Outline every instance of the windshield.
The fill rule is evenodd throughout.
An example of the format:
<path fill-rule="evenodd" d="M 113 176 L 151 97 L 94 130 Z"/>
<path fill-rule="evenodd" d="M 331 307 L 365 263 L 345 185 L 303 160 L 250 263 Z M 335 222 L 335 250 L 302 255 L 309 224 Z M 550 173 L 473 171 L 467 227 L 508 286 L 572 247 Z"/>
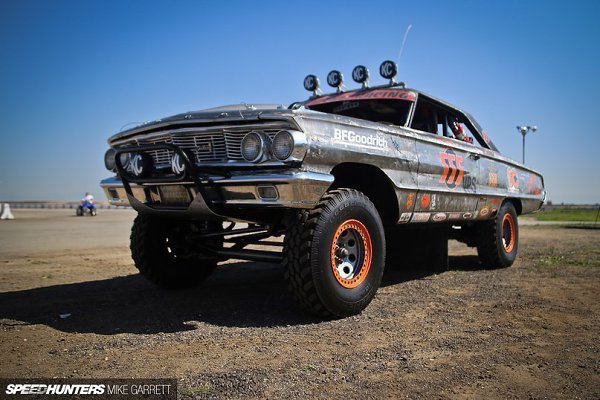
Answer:
<path fill-rule="evenodd" d="M 336 94 L 314 98 L 305 103 L 305 107 L 312 110 L 357 118 L 377 122 L 381 122 L 405 127 L 409 113 L 416 96 L 411 92 L 402 90 L 390 89 L 384 89 L 382 90 L 365 90 Z"/>
<path fill-rule="evenodd" d="M 355 101 L 345 101 L 322 104 L 306 107 L 312 110 L 358 118 L 375 122 L 381 122 L 388 123 L 399 126 L 404 126 L 407 120 L 411 102 L 394 100 L 359 100 Z"/>

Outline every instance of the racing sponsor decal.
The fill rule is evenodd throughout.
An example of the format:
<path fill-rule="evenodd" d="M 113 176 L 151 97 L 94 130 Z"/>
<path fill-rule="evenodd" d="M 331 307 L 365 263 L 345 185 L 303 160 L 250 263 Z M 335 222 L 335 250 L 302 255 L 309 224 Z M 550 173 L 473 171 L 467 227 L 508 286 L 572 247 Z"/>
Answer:
<path fill-rule="evenodd" d="M 465 174 L 463 181 L 463 185 L 462 185 L 465 190 L 469 190 L 476 191 L 476 186 L 477 182 L 476 177 L 471 176 L 467 174 L 466 176 Z"/>
<path fill-rule="evenodd" d="M 431 195 L 431 203 L 430 208 L 431 210 L 435 210 L 438 204 L 438 198 L 436 194 L 432 194 L 434 195 Z"/>
<path fill-rule="evenodd" d="M 498 185 L 498 179 L 497 168 L 495 167 L 488 167 L 487 186 L 489 187 L 496 188 Z"/>
<path fill-rule="evenodd" d="M 400 217 L 399 222 L 404 223 L 405 223 L 409 222 L 412 215 L 412 213 L 402 213 Z"/>
<path fill-rule="evenodd" d="M 334 133 L 333 143 L 340 143 L 356 147 L 380 150 L 384 150 L 388 148 L 388 143 L 384 136 L 370 134 L 366 135 L 360 134 L 350 130 L 335 128 Z"/>
<path fill-rule="evenodd" d="M 496 198 L 492 198 L 487 201 L 491 204 L 496 205 L 500 205 L 502 201 L 502 199 Z"/>
<path fill-rule="evenodd" d="M 138 154 L 136 154 L 131 160 L 129 166 L 130 164 L 130 168 L 134 175 L 139 176 L 141 176 L 144 171 L 144 165 L 142 155 Z"/>
<path fill-rule="evenodd" d="M 463 158 L 455 153 L 453 149 L 447 149 L 439 154 L 441 163 L 444 168 L 440 181 L 440 183 L 444 183 L 448 189 L 452 190 L 462 183 L 464 172 L 462 165 Z"/>
<path fill-rule="evenodd" d="M 420 205 L 422 209 L 429 209 L 431 203 L 430 196 L 429 194 L 424 194 L 421 199 L 420 201 Z"/>
<path fill-rule="evenodd" d="M 414 193 L 410 193 L 407 198 L 406 207 L 408 209 L 412 209 L 413 205 L 414 205 L 414 201 L 415 195 Z"/>
<path fill-rule="evenodd" d="M 439 222 L 443 221 L 447 219 L 447 215 L 444 213 L 437 213 L 432 216 L 432 220 L 435 222 Z"/>
<path fill-rule="evenodd" d="M 473 217 L 473 213 L 469 212 L 465 213 L 463 213 L 462 218 L 465 219 L 472 219 Z"/>
<path fill-rule="evenodd" d="M 379 90 L 355 91 L 318 97 L 305 103 L 306 106 L 310 107 L 315 105 L 328 103 L 350 101 L 374 99 L 389 99 L 413 101 L 416 99 L 415 93 L 409 91 L 396 89 L 383 89 Z"/>
<path fill-rule="evenodd" d="M 519 191 L 519 182 L 518 175 L 517 171 L 513 168 L 509 167 L 507 170 L 508 188 L 509 191 L 518 193 Z"/>
<path fill-rule="evenodd" d="M 450 213 L 448 216 L 449 219 L 455 219 L 453 220 L 459 219 L 461 218 L 461 214 L 459 213 Z"/>
<path fill-rule="evenodd" d="M 480 211 L 479 214 L 480 217 L 483 218 L 489 215 L 490 211 L 490 210 L 489 206 L 485 205 L 487 206 L 483 206 Z"/>
<path fill-rule="evenodd" d="M 428 213 L 414 213 L 412 217 L 411 222 L 426 222 L 429 220 L 430 214 Z"/>
<path fill-rule="evenodd" d="M 537 195 L 541 194 L 542 189 L 541 188 L 541 179 L 535 175 L 534 174 L 530 174 L 528 179 L 527 186 L 527 190 L 529 194 Z"/>
<path fill-rule="evenodd" d="M 178 153 L 175 153 L 172 159 L 171 164 L 171 168 L 173 172 L 177 175 L 181 174 L 185 169 L 185 165 L 183 161 Z"/>

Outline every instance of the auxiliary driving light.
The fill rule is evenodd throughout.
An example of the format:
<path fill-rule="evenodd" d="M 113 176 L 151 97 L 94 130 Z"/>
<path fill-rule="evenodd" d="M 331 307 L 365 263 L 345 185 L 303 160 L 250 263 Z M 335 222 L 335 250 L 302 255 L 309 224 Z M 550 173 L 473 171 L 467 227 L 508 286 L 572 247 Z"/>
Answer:
<path fill-rule="evenodd" d="M 281 161 L 283 161 L 290 157 L 293 151 L 294 147 L 294 139 L 291 133 L 287 131 L 280 131 L 274 136 L 272 144 L 272 152 L 275 157 Z"/>
<path fill-rule="evenodd" d="M 304 86 L 305 90 L 314 92 L 315 94 L 318 90 L 320 85 L 319 80 L 317 76 L 310 74 L 312 75 L 307 75 L 304 80 Z"/>
<path fill-rule="evenodd" d="M 177 153 L 175 153 L 172 158 L 171 163 L 171 169 L 174 174 L 179 175 L 183 173 L 185 171 L 186 165 L 183 160 L 181 156 Z"/>
<path fill-rule="evenodd" d="M 129 153 L 122 153 L 119 157 L 120 164 L 123 169 L 127 170 L 129 166 L 131 159 L 131 154 Z"/>
<path fill-rule="evenodd" d="M 112 148 L 111 148 L 106 151 L 104 158 L 105 166 L 107 170 L 115 172 L 116 170 L 116 163 L 115 158 L 116 150 Z"/>
<path fill-rule="evenodd" d="M 369 71 L 366 67 L 362 65 L 358 65 L 353 69 L 352 73 L 352 77 L 355 82 L 363 84 L 363 88 L 364 88 L 368 87 Z"/>
<path fill-rule="evenodd" d="M 328 85 L 332 87 L 337 88 L 338 93 L 339 92 L 341 91 L 341 87 L 343 84 L 343 75 L 340 71 L 336 70 L 333 70 L 328 73 L 327 77 L 327 81 Z"/>
<path fill-rule="evenodd" d="M 390 60 L 385 60 L 380 66 L 380 74 L 383 78 L 393 80 L 394 78 L 397 74 L 397 67 L 396 63 Z"/>
<path fill-rule="evenodd" d="M 254 162 L 260 159 L 263 154 L 264 140 L 261 135 L 256 132 L 250 132 L 244 136 L 241 145 L 241 152 L 242 156 L 246 161 L 250 162 Z"/>
<path fill-rule="evenodd" d="M 151 157 L 146 154 L 142 153 L 133 154 L 129 163 L 129 170 L 134 176 L 139 177 L 143 177 L 149 175 L 152 168 L 152 161 Z"/>

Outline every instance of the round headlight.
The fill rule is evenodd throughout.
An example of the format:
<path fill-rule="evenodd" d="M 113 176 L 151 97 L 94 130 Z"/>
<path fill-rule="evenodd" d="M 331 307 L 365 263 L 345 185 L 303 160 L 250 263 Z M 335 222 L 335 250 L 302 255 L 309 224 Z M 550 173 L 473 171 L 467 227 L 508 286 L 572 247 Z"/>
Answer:
<path fill-rule="evenodd" d="M 272 147 L 272 151 L 274 156 L 281 161 L 285 160 L 290 157 L 293 151 L 294 147 L 294 140 L 292 135 L 287 131 L 279 131 L 275 136 L 273 140 Z"/>
<path fill-rule="evenodd" d="M 244 136 L 241 145 L 241 152 L 242 156 L 246 161 L 251 162 L 257 161 L 262 155 L 263 148 L 264 144 L 262 137 L 258 133 L 254 132 L 250 132 Z"/>
<path fill-rule="evenodd" d="M 104 159 L 106 169 L 110 171 L 116 171 L 115 153 L 116 153 L 115 149 L 111 148 L 110 147 L 105 154 Z"/>

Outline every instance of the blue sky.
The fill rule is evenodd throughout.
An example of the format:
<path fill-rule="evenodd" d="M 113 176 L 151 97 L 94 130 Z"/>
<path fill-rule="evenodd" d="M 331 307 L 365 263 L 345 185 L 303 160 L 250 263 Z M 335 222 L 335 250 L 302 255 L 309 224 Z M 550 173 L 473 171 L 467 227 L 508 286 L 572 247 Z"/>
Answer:
<path fill-rule="evenodd" d="M 519 124 L 537 124 L 540 131 L 527 136 L 527 164 L 544 174 L 550 200 L 555 202 L 600 203 L 600 179 L 598 175 L 599 122 L 600 62 L 600 1 L 551 2 L 547 1 L 426 1 L 213 2 L 195 1 L 0 1 L 0 199 L 79 199 L 86 190 L 103 199 L 98 182 L 109 174 L 102 163 L 108 137 L 127 123 L 151 120 L 185 111 L 236 103 L 285 103 L 308 98 L 301 84 L 305 74 L 316 73 L 323 83 L 328 70 L 340 69 L 349 80 L 351 69 L 358 64 L 368 65 L 374 75 L 381 60 L 397 59 L 405 29 L 412 24 L 399 66 L 399 78 L 411 86 L 452 102 L 473 114 L 505 155 L 521 160 L 521 138 L 515 127 Z M 384 79 L 374 76 L 371 83 L 382 83 Z"/>

